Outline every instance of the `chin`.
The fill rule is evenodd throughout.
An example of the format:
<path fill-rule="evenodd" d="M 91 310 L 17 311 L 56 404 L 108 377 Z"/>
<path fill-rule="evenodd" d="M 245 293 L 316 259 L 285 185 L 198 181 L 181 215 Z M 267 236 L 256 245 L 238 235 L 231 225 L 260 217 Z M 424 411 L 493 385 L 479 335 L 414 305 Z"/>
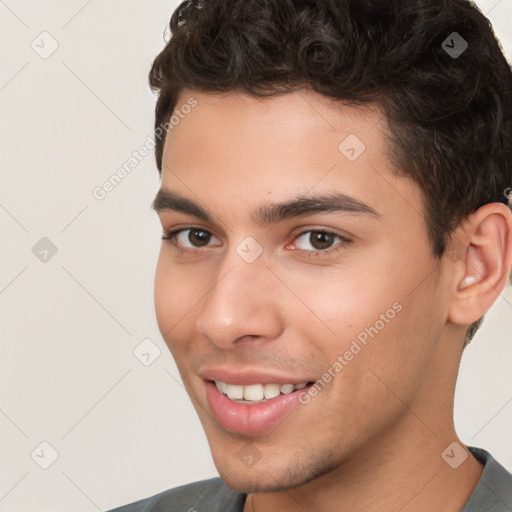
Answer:
<path fill-rule="evenodd" d="M 310 460 L 293 460 L 293 456 L 287 459 L 281 458 L 277 461 L 273 460 L 265 460 L 264 456 L 251 467 L 245 467 L 238 461 L 228 460 L 224 457 L 217 461 L 214 455 L 214 462 L 221 478 L 228 487 L 239 492 L 248 493 L 266 493 L 283 491 L 304 485 L 332 471 L 337 465 L 332 459 L 332 451 L 326 451 L 315 454 Z"/>
<path fill-rule="evenodd" d="M 289 477 L 281 478 L 277 478 L 271 475 L 263 469 L 257 470 L 248 470 L 247 472 L 235 471 L 229 472 L 229 469 L 225 474 L 219 470 L 219 475 L 227 486 L 236 491 L 246 493 L 266 493 L 277 492 L 299 486 L 306 482 L 301 480 L 291 479 Z"/>

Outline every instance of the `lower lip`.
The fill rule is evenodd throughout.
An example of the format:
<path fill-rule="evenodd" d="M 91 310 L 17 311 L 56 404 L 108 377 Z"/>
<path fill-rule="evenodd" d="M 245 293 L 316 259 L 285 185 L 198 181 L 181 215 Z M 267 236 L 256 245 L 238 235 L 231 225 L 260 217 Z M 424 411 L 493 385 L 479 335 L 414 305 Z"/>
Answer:
<path fill-rule="evenodd" d="M 238 433 L 247 434 L 255 434 L 267 431 L 274 428 L 286 418 L 299 403 L 298 397 L 301 392 L 307 391 L 307 387 L 288 394 L 283 394 L 276 397 L 257 404 L 244 404 L 232 401 L 225 395 L 221 393 L 213 382 L 207 380 L 206 387 L 207 399 L 211 410 L 218 423 L 227 430 Z"/>

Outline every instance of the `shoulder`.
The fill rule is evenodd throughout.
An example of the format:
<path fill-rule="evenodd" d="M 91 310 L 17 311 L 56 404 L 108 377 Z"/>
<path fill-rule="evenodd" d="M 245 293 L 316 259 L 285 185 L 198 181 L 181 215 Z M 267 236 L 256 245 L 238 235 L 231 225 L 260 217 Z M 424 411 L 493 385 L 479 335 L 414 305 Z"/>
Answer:
<path fill-rule="evenodd" d="M 176 511 L 185 512 L 197 512 L 207 510 L 211 512 L 242 512 L 245 499 L 245 494 L 234 491 L 225 485 L 219 477 L 207 480 L 201 481 L 185 485 L 165 491 L 151 497 L 108 511 L 109 512 L 172 512 Z"/>
<path fill-rule="evenodd" d="M 469 500 L 466 504 L 462 512 L 507 512 L 512 510 L 512 474 L 505 469 L 491 454 L 480 448 L 468 447 L 473 456 L 485 466 L 481 477 Z"/>

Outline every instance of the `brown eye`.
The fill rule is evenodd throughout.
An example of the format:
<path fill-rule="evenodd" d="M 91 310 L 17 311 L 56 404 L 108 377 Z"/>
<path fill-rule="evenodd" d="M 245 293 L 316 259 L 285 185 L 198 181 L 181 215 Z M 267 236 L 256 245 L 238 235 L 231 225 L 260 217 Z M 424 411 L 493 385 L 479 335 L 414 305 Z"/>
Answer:
<path fill-rule="evenodd" d="M 197 229 L 189 229 L 188 240 L 193 246 L 200 247 L 207 246 L 211 238 L 211 234 L 203 230 Z"/>
<path fill-rule="evenodd" d="M 313 231 L 310 235 L 309 240 L 310 244 L 317 250 L 324 250 L 329 248 L 332 244 L 334 240 L 334 236 L 328 233 L 318 231 L 318 232 Z"/>
<path fill-rule="evenodd" d="M 190 250 L 198 249 L 209 246 L 219 246 L 223 244 L 221 242 L 211 243 L 213 238 L 217 239 L 209 232 L 201 228 L 189 228 L 185 229 L 180 229 L 172 231 L 166 231 L 162 239 L 170 242 L 178 248 L 185 251 Z"/>
<path fill-rule="evenodd" d="M 333 247 L 337 241 L 345 242 L 345 239 L 339 235 L 327 231 L 315 230 L 310 230 L 302 233 L 296 238 L 296 247 L 300 250 L 311 252 L 325 252 Z"/>

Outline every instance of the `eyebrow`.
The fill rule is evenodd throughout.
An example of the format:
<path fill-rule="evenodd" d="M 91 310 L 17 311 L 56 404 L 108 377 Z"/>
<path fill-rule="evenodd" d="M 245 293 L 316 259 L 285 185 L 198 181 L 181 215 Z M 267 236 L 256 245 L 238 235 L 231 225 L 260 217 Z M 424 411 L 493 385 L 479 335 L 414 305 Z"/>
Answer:
<path fill-rule="evenodd" d="M 255 224 L 272 224 L 287 219 L 307 215 L 323 213 L 344 213 L 380 217 L 379 213 L 370 206 L 351 196 L 337 192 L 318 195 L 299 196 L 291 200 L 279 203 L 270 203 L 259 207 L 252 213 L 251 218 Z M 171 210 L 194 216 L 204 221 L 213 222 L 213 216 L 203 207 L 191 200 L 169 190 L 161 188 L 158 192 L 152 204 L 152 208 L 158 213 L 168 210 Z"/>

